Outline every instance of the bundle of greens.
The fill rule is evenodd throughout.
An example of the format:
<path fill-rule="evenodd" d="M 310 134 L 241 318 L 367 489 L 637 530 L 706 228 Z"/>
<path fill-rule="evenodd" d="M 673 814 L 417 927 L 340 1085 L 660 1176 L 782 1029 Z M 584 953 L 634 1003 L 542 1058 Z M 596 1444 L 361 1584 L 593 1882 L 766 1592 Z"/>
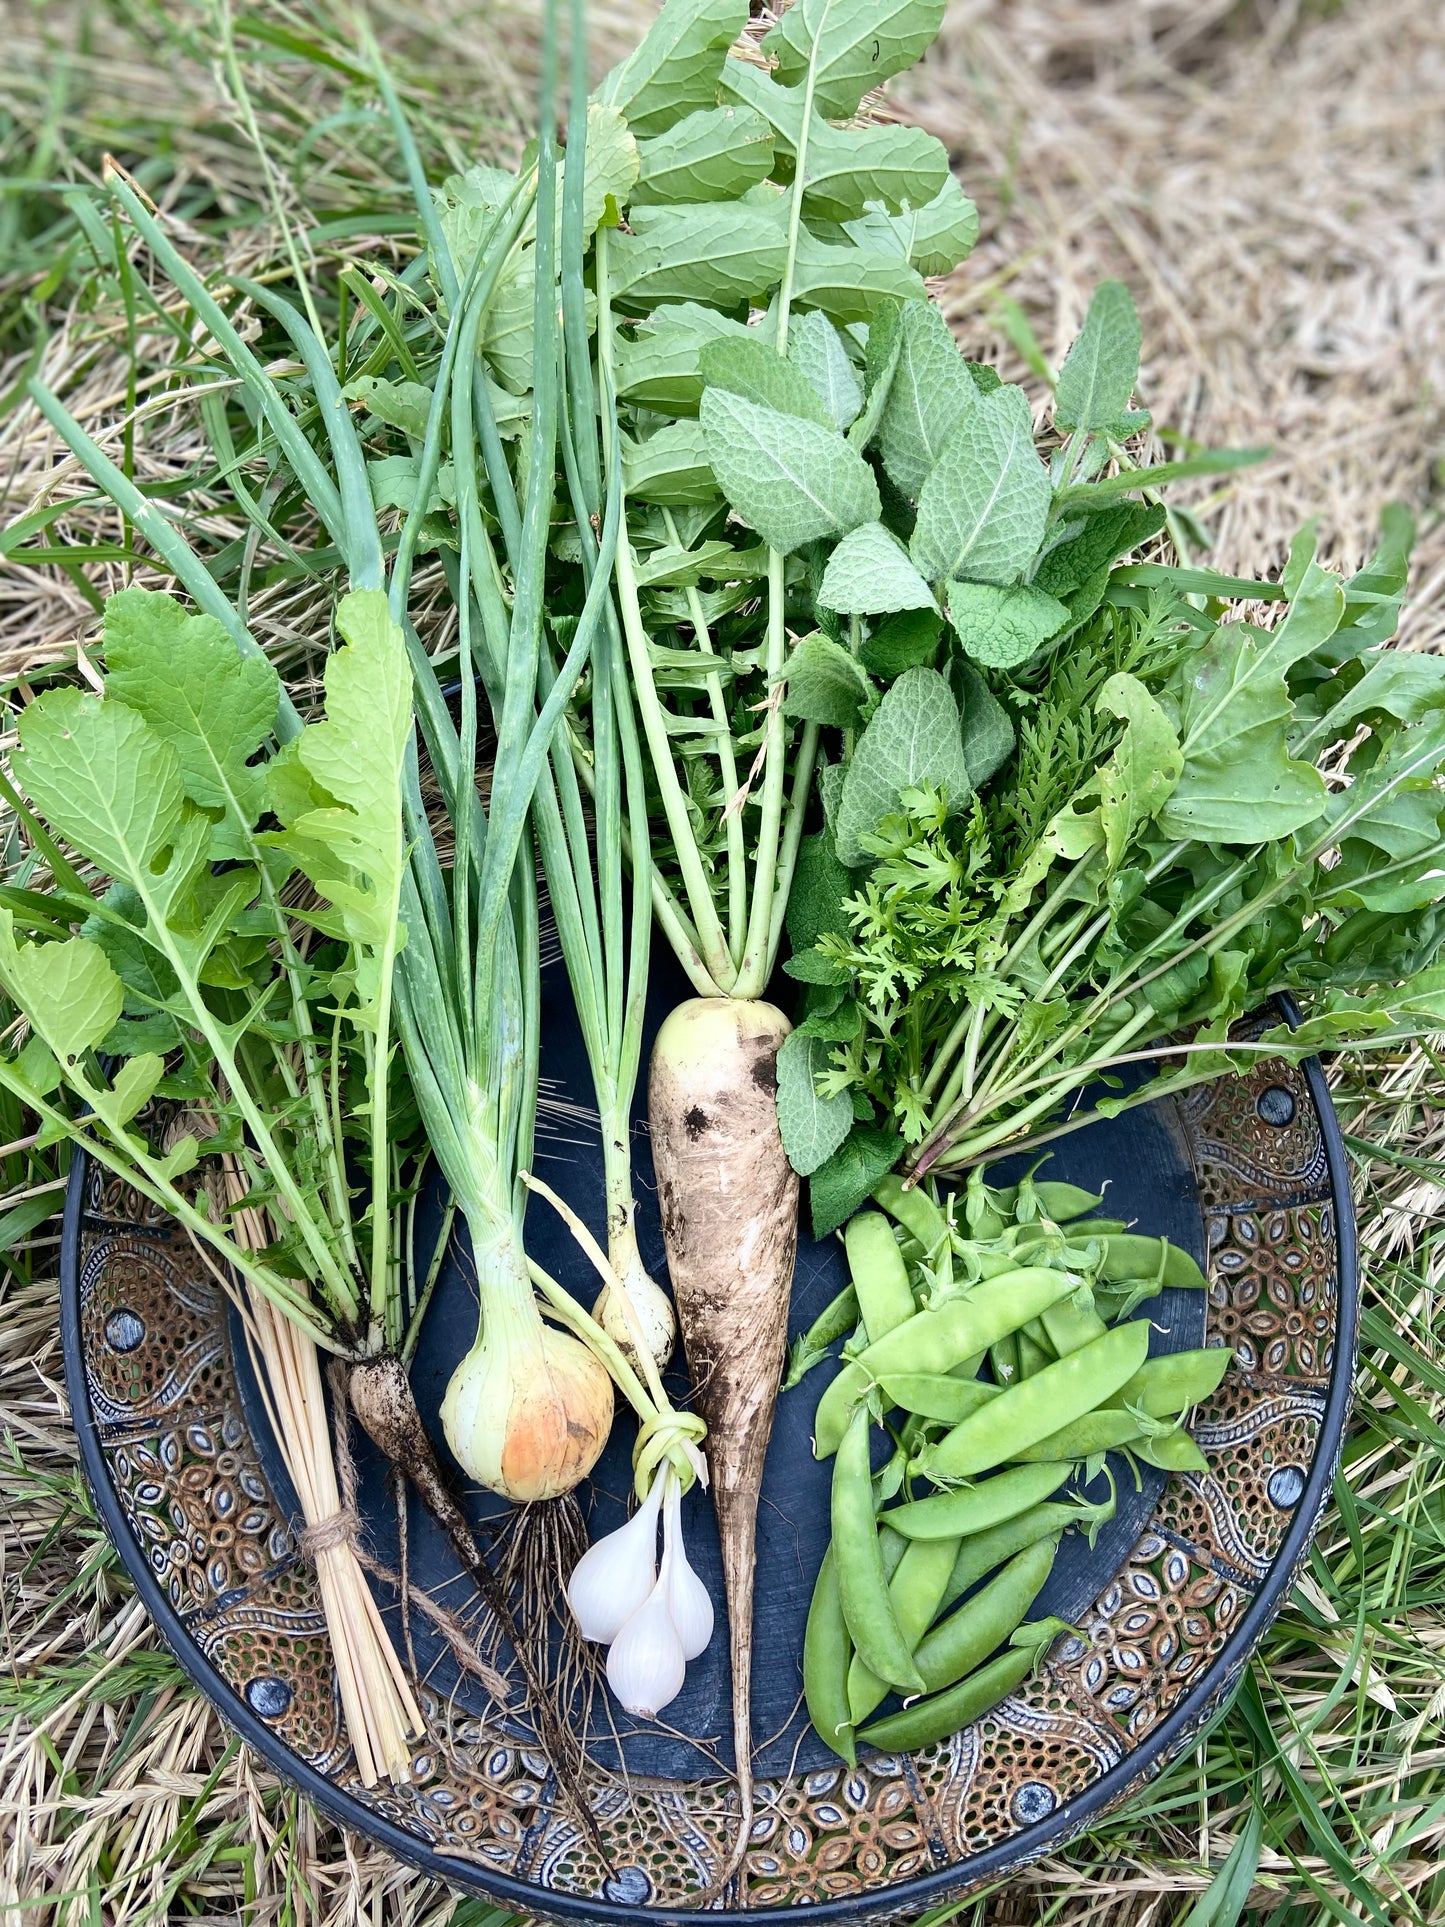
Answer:
<path fill-rule="evenodd" d="M 401 1352 L 414 1338 L 415 1282 L 401 1279 L 399 1212 L 423 1154 L 413 1106 L 394 1104 L 386 1073 L 404 846 L 399 789 L 411 714 L 405 649 L 380 595 L 355 593 L 337 609 L 342 645 L 326 667 L 327 717 L 303 728 L 265 658 L 242 654 L 212 616 L 188 616 L 174 598 L 133 587 L 107 601 L 103 642 L 107 673 L 97 693 L 57 687 L 26 707 L 1 791 L 50 870 L 51 889 L 0 891 L 0 982 L 20 1015 L 0 1056 L 0 1083 L 39 1116 L 44 1142 L 75 1138 L 95 1161 L 185 1227 L 228 1273 L 309 1341 L 269 1387 L 282 1447 L 319 1499 L 306 1525 L 319 1531 L 341 1511 L 334 1484 L 307 1464 L 328 1429 L 311 1345 L 361 1361 Z M 420 1717 L 345 1537 L 318 1562 L 350 1733 L 364 1781 L 405 1772 Z M 200 1159 L 221 1156 L 241 1180 L 232 1199 L 215 1199 L 197 1182 Z M 154 1099 L 176 1120 L 164 1144 L 135 1125 Z M 293 881 L 315 892 L 304 909 L 284 900 Z M 274 736 L 286 746 L 258 764 L 255 753 Z M 245 1232 L 257 1220 L 270 1229 L 259 1241 Z M 270 1323 L 253 1303 L 253 1327 Z"/>

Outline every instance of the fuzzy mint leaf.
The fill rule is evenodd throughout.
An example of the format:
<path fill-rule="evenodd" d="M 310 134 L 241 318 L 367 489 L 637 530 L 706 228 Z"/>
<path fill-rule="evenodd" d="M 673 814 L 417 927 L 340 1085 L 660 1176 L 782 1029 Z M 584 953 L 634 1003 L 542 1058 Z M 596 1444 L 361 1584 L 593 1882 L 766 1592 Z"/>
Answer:
<path fill-rule="evenodd" d="M 632 217 L 633 232 L 612 235 L 608 251 L 614 297 L 630 306 L 651 307 L 664 302 L 701 302 L 727 311 L 766 298 L 781 279 L 787 260 L 786 202 L 780 200 L 771 205 L 754 202 L 717 202 L 637 208 Z"/>
<path fill-rule="evenodd" d="M 662 133 L 695 109 L 708 108 L 716 102 L 717 85 L 727 51 L 742 33 L 749 16 L 748 0 L 668 0 L 639 45 L 607 75 L 598 91 L 601 101 L 621 109 L 638 138 Z"/>
<path fill-rule="evenodd" d="M 829 428 L 833 426 L 822 396 L 794 361 L 781 357 L 770 343 L 751 336 L 720 339 L 706 344 L 700 351 L 700 370 L 708 389 L 721 389 L 769 409 Z"/>
<path fill-rule="evenodd" d="M 998 772 L 1013 751 L 1015 732 L 1007 711 L 992 693 L 980 672 L 965 658 L 955 664 L 955 686 L 961 711 L 964 754 L 973 788 L 979 791 Z"/>
<path fill-rule="evenodd" d="M 819 1241 L 848 1220 L 868 1200 L 877 1184 L 895 1167 L 907 1147 L 896 1133 L 865 1123 L 855 1123 L 845 1141 L 810 1177 L 809 1191 L 813 1236 Z"/>
<path fill-rule="evenodd" d="M 723 390 L 706 390 L 700 415 L 707 451 L 718 483 L 734 510 L 773 548 L 786 554 L 812 539 L 837 536 L 879 516 L 879 502 L 875 477 L 860 456 L 831 428 L 783 414 Z"/>
<path fill-rule="evenodd" d="M 812 65 L 815 109 L 832 120 L 854 116 L 865 93 L 916 63 L 936 38 L 944 15 L 944 0 L 796 0 L 762 41 L 763 49 L 776 60 L 778 78 L 785 86 L 800 86 Z"/>
<path fill-rule="evenodd" d="M 899 357 L 878 427 L 879 446 L 887 473 L 904 493 L 916 499 L 963 418 L 978 404 L 978 393 L 942 313 L 931 301 L 906 303 L 901 312 Z"/>
<path fill-rule="evenodd" d="M 870 682 L 848 650 L 822 634 L 805 636 L 789 656 L 784 714 L 827 727 L 847 728 L 855 726 L 860 706 L 873 694 Z"/>
<path fill-rule="evenodd" d="M 1021 388 L 1007 385 L 980 399 L 964 418 L 923 487 L 911 547 L 914 562 L 930 581 L 962 577 L 998 584 L 1015 582 L 1037 554 L 1052 502 L 1049 478 L 1034 449 L 1029 401 Z"/>
<path fill-rule="evenodd" d="M 1097 430 L 1111 427 L 1127 409 L 1138 378 L 1141 344 L 1140 323 L 1129 289 L 1117 281 L 1105 281 L 1095 290 L 1084 326 L 1070 349 L 1058 376 L 1055 406 L 1055 425 L 1066 430 Z"/>
<path fill-rule="evenodd" d="M 934 667 L 943 630 L 943 619 L 934 608 L 903 611 L 886 621 L 862 644 L 861 659 L 865 668 L 885 681 L 893 681 L 907 669 L 917 666 Z"/>
<path fill-rule="evenodd" d="M 640 169 L 631 204 L 635 206 L 664 202 L 702 202 L 734 200 L 771 173 L 774 159 L 773 132 L 765 118 L 753 109 L 731 104 L 694 111 L 663 133 L 639 144 Z"/>
<path fill-rule="evenodd" d="M 819 1095 L 815 1080 L 830 1069 L 831 1046 L 822 1040 L 793 1033 L 782 1043 L 777 1056 L 777 1114 L 785 1151 L 794 1170 L 805 1177 L 820 1167 L 846 1138 L 853 1124 L 852 1100 L 846 1093 L 825 1097 Z"/>
<path fill-rule="evenodd" d="M 954 810 L 966 802 L 972 787 L 964 753 L 957 704 L 945 678 L 935 670 L 921 667 L 907 670 L 887 692 L 856 745 L 844 777 L 835 826 L 837 853 L 842 862 L 854 867 L 871 860 L 860 839 L 877 833 L 885 817 L 897 812 L 904 791 L 927 786 L 943 793 Z"/>
<path fill-rule="evenodd" d="M 262 810 L 263 772 L 248 762 L 272 732 L 281 689 L 276 670 L 263 658 L 241 656 L 219 623 L 209 616 L 188 616 L 174 597 L 131 587 L 107 599 L 104 636 L 108 694 L 138 713 L 175 749 L 186 794 L 201 808 L 225 811 L 227 822 L 218 854 L 239 855 Z"/>
<path fill-rule="evenodd" d="M 1064 626 L 1070 613 L 1064 605 L 1036 588 L 1021 585 L 1004 588 L 981 582 L 950 582 L 947 589 L 949 612 L 965 653 L 975 661 L 992 668 L 1013 669 L 1028 661 L 1044 643 Z"/>
<path fill-rule="evenodd" d="M 795 960 L 812 953 L 819 936 L 826 934 L 848 935 L 849 923 L 845 905 L 855 890 L 855 881 L 849 869 L 839 861 L 830 835 L 820 832 L 803 839 L 786 912 L 787 932 Z"/>
<path fill-rule="evenodd" d="M 843 537 L 831 553 L 818 594 L 818 601 L 839 614 L 888 614 L 917 609 L 936 611 L 937 606 L 930 588 L 913 565 L 904 549 L 879 521 L 864 524 Z"/>
<path fill-rule="evenodd" d="M 823 402 L 826 419 L 839 431 L 846 430 L 856 419 L 863 405 L 863 386 L 835 327 L 822 313 L 810 310 L 797 314 L 791 321 L 788 342 L 788 360 L 803 374 Z"/>

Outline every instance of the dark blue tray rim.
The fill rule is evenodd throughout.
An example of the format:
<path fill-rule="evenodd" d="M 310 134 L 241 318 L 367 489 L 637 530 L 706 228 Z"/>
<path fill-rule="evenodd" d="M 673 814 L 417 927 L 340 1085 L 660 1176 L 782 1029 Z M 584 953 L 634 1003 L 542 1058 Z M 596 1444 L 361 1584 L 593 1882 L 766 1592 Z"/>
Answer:
<path fill-rule="evenodd" d="M 810 1921 L 855 1923 L 903 1914 L 997 1880 L 1076 1836 L 1173 1759 L 1183 1742 L 1221 1713 L 1247 1662 L 1282 1603 L 1317 1528 L 1337 1471 L 1352 1394 L 1359 1306 L 1357 1239 L 1347 1152 L 1320 1061 L 1311 1057 L 1302 1064 L 1322 1132 L 1330 1176 L 1338 1249 L 1338 1328 L 1325 1409 L 1305 1488 L 1274 1560 L 1230 1639 L 1192 1688 L 1148 1736 L 1077 1798 L 976 1855 L 911 1880 L 809 1905 L 803 1910 Z M 434 1878 L 537 1917 L 623 1927 L 643 1919 L 663 1927 L 702 1920 L 724 1927 L 753 1927 L 761 1919 L 797 1910 L 649 1908 L 564 1893 L 480 1869 L 454 1856 L 437 1853 L 411 1833 L 336 1786 L 285 1748 L 193 1644 L 142 1554 L 110 1482 L 86 1388 L 79 1319 L 79 1234 L 88 1159 L 80 1152 L 72 1161 L 64 1214 L 60 1264 L 62 1340 L 66 1386 L 83 1469 L 100 1517 L 153 1621 L 183 1670 L 239 1736 L 332 1821 L 375 1840 L 399 1860 Z M 1277 998 L 1292 1026 L 1299 1021 L 1292 999 Z"/>

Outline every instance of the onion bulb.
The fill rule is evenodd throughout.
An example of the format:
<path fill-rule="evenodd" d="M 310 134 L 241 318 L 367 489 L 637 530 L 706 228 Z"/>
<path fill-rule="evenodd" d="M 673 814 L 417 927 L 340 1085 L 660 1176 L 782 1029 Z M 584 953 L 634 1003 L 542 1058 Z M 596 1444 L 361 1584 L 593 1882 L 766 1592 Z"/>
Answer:
<path fill-rule="evenodd" d="M 483 1318 L 477 1342 L 455 1368 L 440 1409 L 444 1432 L 454 1457 L 471 1478 L 519 1504 L 568 1493 L 592 1468 L 608 1437 L 614 1410 L 612 1382 L 604 1366 L 579 1340 L 543 1322 L 526 1283 L 523 1295 L 482 1290 Z"/>
<path fill-rule="evenodd" d="M 660 1470 L 646 1498 L 626 1524 L 594 1543 L 576 1564 L 566 1587 L 568 1601 L 583 1639 L 606 1644 L 614 1641 L 623 1626 L 651 1595 L 656 1582 L 656 1542 L 658 1514 L 665 1472 Z"/>
<path fill-rule="evenodd" d="M 634 1366 L 638 1366 L 636 1339 L 639 1333 L 659 1370 L 667 1364 L 676 1342 L 676 1321 L 670 1297 L 654 1280 L 641 1260 L 630 1212 L 625 1223 L 609 1237 L 609 1261 L 627 1302 L 620 1304 L 615 1286 L 605 1284 L 593 1307 L 593 1316 Z"/>

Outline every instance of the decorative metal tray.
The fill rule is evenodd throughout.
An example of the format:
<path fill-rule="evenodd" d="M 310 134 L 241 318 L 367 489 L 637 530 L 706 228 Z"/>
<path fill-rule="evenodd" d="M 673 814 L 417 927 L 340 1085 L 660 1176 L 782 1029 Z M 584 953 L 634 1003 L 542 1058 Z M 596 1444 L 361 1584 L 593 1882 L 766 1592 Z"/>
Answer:
<path fill-rule="evenodd" d="M 1106 1209 L 1187 1247 L 1207 1270 L 1209 1293 L 1168 1292 L 1152 1304 L 1156 1350 L 1217 1342 L 1236 1354 L 1219 1391 L 1193 1422 L 1210 1474 L 1120 1480 L 1120 1511 L 1093 1549 L 1069 1534 L 1036 1613 L 1057 1612 L 1080 1629 L 1056 1643 L 1039 1674 L 975 1727 L 910 1757 L 866 1754 L 851 1772 L 820 1745 L 800 1707 L 802 1625 L 827 1534 L 827 1470 L 809 1452 L 813 1406 L 830 1373 L 821 1367 L 781 1401 L 760 1510 L 754 1720 L 758 1746 L 757 1816 L 742 1871 L 708 1917 L 726 1921 L 805 1904 L 818 1921 L 902 1915 L 1010 1872 L 1095 1822 L 1185 1749 L 1218 1710 L 1293 1580 L 1331 1489 L 1349 1403 L 1357 1308 L 1354 1230 L 1345 1155 L 1320 1069 L 1272 1062 L 1063 1139 L 1047 1174 L 1109 1191 Z M 122 1184 L 77 1156 L 68 1193 L 62 1264 L 66 1377 L 86 1474 L 139 1593 L 183 1665 L 234 1728 L 321 1809 L 429 1873 L 518 1909 L 573 1921 L 680 1920 L 725 1859 L 734 1831 L 735 1793 L 728 1777 L 727 1659 L 722 1627 L 662 1727 L 612 1727 L 600 1695 L 589 1745 L 592 1801 L 608 1864 L 569 1814 L 534 1747 L 503 1723 L 425 1620 L 410 1620 L 428 1729 L 408 1784 L 363 1790 L 350 1760 L 313 1572 L 297 1550 L 294 1504 L 229 1306 L 186 1239 Z M 422 1412 L 432 1426 L 449 1371 L 475 1331 L 475 1300 L 463 1256 L 447 1261 L 413 1372 Z M 537 1169 L 587 1211 L 600 1195 L 600 1154 L 584 1121 L 539 1145 Z M 560 971 L 546 985 L 543 1074 L 565 1093 L 589 1088 Z M 441 1538 L 413 1503 L 407 1527 L 411 1577 L 455 1608 L 467 1591 Z M 792 1331 L 803 1329 L 844 1279 L 840 1246 L 803 1238 L 793 1296 Z M 582 1497 L 595 1533 L 621 1520 L 632 1441 L 625 1416 Z M 360 1509 L 376 1556 L 395 1570 L 399 1530 L 381 1461 L 358 1447 Z M 570 1238 L 534 1206 L 539 1259 L 591 1298 Z M 708 1501 L 694 1493 L 686 1529 L 690 1556 L 721 1598 Z M 641 1227 L 645 1260 L 665 1278 L 655 1208 Z M 645 1137 L 639 1129 L 640 1197 L 650 1202 Z M 399 1606 L 377 1587 L 395 1630 Z"/>

